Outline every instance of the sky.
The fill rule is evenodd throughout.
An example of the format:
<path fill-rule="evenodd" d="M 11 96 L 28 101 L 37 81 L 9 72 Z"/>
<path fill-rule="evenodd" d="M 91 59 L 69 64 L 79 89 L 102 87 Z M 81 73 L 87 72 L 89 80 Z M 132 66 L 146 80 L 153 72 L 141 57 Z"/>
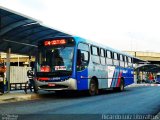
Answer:
<path fill-rule="evenodd" d="M 2 6 L 23 14 L 29 16 L 42 22 L 43 24 L 55 29 L 62 31 L 69 34 L 79 36 L 105 45 L 119 50 L 124 50 L 133 51 L 131 50 L 139 51 L 156 52 L 160 52 L 160 8 L 160 0 L 0 0 L 0 6 Z"/>

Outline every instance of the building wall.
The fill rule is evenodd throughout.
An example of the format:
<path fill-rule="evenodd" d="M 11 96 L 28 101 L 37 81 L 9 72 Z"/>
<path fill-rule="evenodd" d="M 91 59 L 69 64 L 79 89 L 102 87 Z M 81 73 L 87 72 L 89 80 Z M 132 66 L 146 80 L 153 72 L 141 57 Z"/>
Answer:
<path fill-rule="evenodd" d="M 25 67 L 11 66 L 10 69 L 10 83 L 24 83 L 28 81 L 27 72 L 30 68 L 31 67 Z"/>

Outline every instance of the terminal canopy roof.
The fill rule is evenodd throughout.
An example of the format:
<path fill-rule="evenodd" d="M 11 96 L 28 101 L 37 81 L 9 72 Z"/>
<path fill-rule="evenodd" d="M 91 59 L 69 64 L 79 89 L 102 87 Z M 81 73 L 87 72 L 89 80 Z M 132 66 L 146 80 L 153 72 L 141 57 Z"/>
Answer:
<path fill-rule="evenodd" d="M 144 64 L 139 66 L 134 70 L 138 71 L 149 72 L 156 73 L 160 72 L 160 65 L 152 64 Z"/>
<path fill-rule="evenodd" d="M 38 41 L 40 41 L 44 39 L 51 38 L 58 36 L 71 36 L 67 34 L 54 29 L 52 29 L 43 25 L 38 21 L 20 14 L 7 9 L 2 7 L 0 7 L 0 50 L 1 52 L 5 52 L 9 49 L 7 48 L 11 48 L 11 52 L 14 53 L 22 54 L 27 55 L 36 55 L 37 45 Z"/>
<path fill-rule="evenodd" d="M 36 55 L 37 47 L 37 43 L 42 40 L 44 39 L 51 38 L 58 36 L 72 36 L 54 29 L 52 29 L 41 24 L 41 22 L 32 18 L 30 18 L 15 12 L 7 9 L 3 7 L 0 7 L 0 51 L 3 52 L 7 52 L 8 48 L 11 48 L 11 52 L 14 53 L 26 55 Z M 135 63 L 144 62 L 144 61 L 134 57 L 133 59 L 133 63 Z"/>
<path fill-rule="evenodd" d="M 133 57 L 133 63 L 139 64 L 143 63 L 147 63 L 147 61 L 141 59 L 136 57 Z"/>

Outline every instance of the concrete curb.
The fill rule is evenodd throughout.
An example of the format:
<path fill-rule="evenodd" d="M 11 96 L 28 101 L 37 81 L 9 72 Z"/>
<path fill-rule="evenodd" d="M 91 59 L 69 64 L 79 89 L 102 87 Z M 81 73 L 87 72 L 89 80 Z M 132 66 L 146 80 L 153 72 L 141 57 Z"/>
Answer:
<path fill-rule="evenodd" d="M 160 84 L 132 84 L 127 86 L 128 87 L 135 87 L 148 86 L 156 86 L 154 87 L 158 86 L 156 87 L 160 86 Z"/>
<path fill-rule="evenodd" d="M 22 93 L 17 94 L 19 93 L 15 94 L 9 93 L 7 94 L 1 95 L 0 98 L 0 105 L 2 103 L 15 102 L 20 101 L 24 101 L 38 99 L 40 98 L 40 95 L 38 94 L 20 94 Z"/>

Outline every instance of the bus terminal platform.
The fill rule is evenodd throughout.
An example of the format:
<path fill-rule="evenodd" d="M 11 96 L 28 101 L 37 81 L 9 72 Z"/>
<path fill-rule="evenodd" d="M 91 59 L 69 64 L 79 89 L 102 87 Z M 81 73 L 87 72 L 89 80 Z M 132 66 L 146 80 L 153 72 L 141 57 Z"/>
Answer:
<path fill-rule="evenodd" d="M 30 100 L 39 99 L 40 98 L 40 94 L 36 94 L 32 92 L 28 92 L 27 94 L 23 91 L 25 90 L 21 90 L 17 91 L 12 91 L 9 93 L 5 94 L 1 94 L 0 97 L 0 104 L 5 103 L 14 102 L 23 101 Z"/>

